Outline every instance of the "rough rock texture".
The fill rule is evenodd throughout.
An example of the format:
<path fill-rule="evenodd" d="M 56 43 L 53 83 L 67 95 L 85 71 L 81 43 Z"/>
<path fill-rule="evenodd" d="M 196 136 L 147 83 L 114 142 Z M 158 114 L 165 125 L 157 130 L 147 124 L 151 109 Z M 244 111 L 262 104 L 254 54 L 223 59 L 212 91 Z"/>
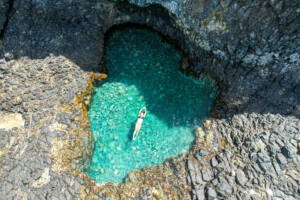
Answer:
<path fill-rule="evenodd" d="M 186 50 L 192 55 L 196 55 L 192 63 L 194 71 L 203 70 L 219 82 L 224 94 L 220 94 L 222 99 L 230 111 L 229 116 L 233 112 L 237 112 L 241 113 L 246 112 L 269 113 L 300 116 L 300 94 L 299 90 L 300 66 L 300 10 L 300 2 L 295 0 L 289 1 L 276 1 L 272 0 L 262 1 L 201 0 L 197 1 L 166 0 L 131 0 L 129 1 L 141 6 L 148 6 L 152 4 L 160 4 L 169 10 L 169 12 L 176 16 L 176 22 L 179 27 L 184 27 L 183 32 L 190 40 L 192 45 L 188 43 Z"/>
<path fill-rule="evenodd" d="M 9 12 L 10 4 L 9 5 L 9 0 L 4 0 L 0 2 L 0 37 L 2 38 L 3 36 L 5 27 L 7 24 Z"/>
<path fill-rule="evenodd" d="M 75 0 L 5 0 L 0 2 L 0 106 L 1 120 L 9 115 L 22 116 L 25 125 L 16 125 L 0 130 L 0 199 L 200 199 L 300 199 L 300 137 L 300 6 L 297 0 L 238 1 L 224 0 L 204 0 L 194 1 L 168 0 L 164 1 L 154 0 L 131 0 L 132 5 L 125 1 Z M 189 69 L 195 74 L 202 72 L 214 78 L 218 83 L 220 93 L 211 119 L 196 131 L 195 144 L 189 155 L 171 159 L 156 167 L 137 170 L 129 174 L 124 184 L 117 185 L 107 184 L 99 186 L 82 173 L 88 153 L 90 137 L 85 105 L 90 101 L 89 97 L 92 79 L 104 78 L 90 73 L 98 70 L 103 54 L 104 34 L 113 25 L 127 22 L 145 24 L 177 40 L 179 44 L 189 56 Z"/>
<path fill-rule="evenodd" d="M 212 126 L 212 131 L 216 134 L 222 135 L 226 140 L 225 148 L 220 152 L 210 159 L 209 165 L 200 158 L 195 156 L 189 160 L 188 165 L 191 183 L 193 187 L 193 199 L 212 199 L 216 196 L 227 199 L 298 199 L 300 194 L 299 189 L 300 181 L 299 176 L 300 168 L 299 163 L 300 159 L 299 150 L 299 135 L 300 121 L 294 117 L 283 117 L 279 115 L 268 114 L 264 115 L 253 113 L 249 114 L 239 114 L 228 120 L 214 120 Z"/>

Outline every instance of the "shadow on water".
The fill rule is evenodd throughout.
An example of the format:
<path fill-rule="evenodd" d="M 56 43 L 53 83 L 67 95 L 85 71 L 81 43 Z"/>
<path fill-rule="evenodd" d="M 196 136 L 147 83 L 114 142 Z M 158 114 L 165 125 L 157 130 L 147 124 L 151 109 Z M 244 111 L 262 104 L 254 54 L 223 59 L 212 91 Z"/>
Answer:
<path fill-rule="evenodd" d="M 132 122 L 130 126 L 130 130 L 129 130 L 127 139 L 126 144 L 127 144 L 132 141 L 133 133 L 135 129 L 135 122 Z"/>

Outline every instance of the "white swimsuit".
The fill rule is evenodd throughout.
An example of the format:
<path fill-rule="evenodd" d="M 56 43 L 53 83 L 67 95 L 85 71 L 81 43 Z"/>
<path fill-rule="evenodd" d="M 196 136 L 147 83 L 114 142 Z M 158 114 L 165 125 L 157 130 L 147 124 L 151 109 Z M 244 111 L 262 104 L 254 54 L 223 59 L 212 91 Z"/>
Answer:
<path fill-rule="evenodd" d="M 137 123 L 142 124 L 143 120 L 142 118 L 138 118 L 138 119 Z"/>

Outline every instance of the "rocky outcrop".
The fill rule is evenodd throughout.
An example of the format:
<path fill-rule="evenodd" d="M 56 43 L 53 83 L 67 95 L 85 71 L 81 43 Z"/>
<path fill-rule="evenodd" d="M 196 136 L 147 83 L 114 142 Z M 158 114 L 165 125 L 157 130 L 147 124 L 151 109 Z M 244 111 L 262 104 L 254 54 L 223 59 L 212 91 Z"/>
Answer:
<path fill-rule="evenodd" d="M 171 13 L 175 15 L 176 23 L 183 31 L 185 36 L 190 39 L 192 45 L 188 43 L 186 49 L 190 55 L 195 55 L 192 64 L 195 71 L 204 71 L 221 83 L 221 89 L 225 91 L 222 96 L 231 113 L 238 112 L 249 112 L 289 114 L 300 117 L 299 102 L 299 67 L 300 63 L 299 46 L 299 28 L 300 24 L 299 15 L 299 2 L 295 1 L 253 1 L 249 2 L 243 1 L 217 1 L 206 0 L 196 1 L 182 1 L 170 0 L 166 1 L 154 0 L 147 1 L 143 0 L 132 0 L 129 2 L 142 6 L 148 6 L 154 4 L 159 4 L 166 8 Z"/>
<path fill-rule="evenodd" d="M 195 1 L 160 0 L 104 1 L 61 0 L 57 1 L 5 0 L 0 3 L 0 108 L 2 118 L 12 113 L 22 117 L 23 123 L 0 131 L 0 198 L 13 199 L 155 199 L 299 199 L 300 134 L 300 73 L 299 2 L 295 0 L 285 1 L 258 1 L 203 0 Z M 81 172 L 85 166 L 82 159 L 89 139 L 88 123 L 84 109 L 86 99 L 82 95 L 90 85 L 90 73 L 97 71 L 103 55 L 104 40 L 105 32 L 114 25 L 129 22 L 147 25 L 175 39 L 189 57 L 187 70 L 195 75 L 202 72 L 214 78 L 218 83 L 220 93 L 211 120 L 196 130 L 197 136 L 193 150 L 187 155 L 169 160 L 154 168 L 138 170 L 130 174 L 124 184 L 116 185 L 107 184 L 99 186 Z"/>
<path fill-rule="evenodd" d="M 190 176 L 190 180 L 193 187 L 193 199 L 239 199 L 295 199 L 299 198 L 299 165 L 300 157 L 298 149 L 299 147 L 299 133 L 300 121 L 294 117 L 285 117 L 271 114 L 263 115 L 251 113 L 253 114 L 247 114 L 235 115 L 232 119 L 226 120 L 216 120 L 212 122 L 212 132 L 222 135 L 226 140 L 226 144 L 224 150 L 209 158 L 209 162 L 204 162 L 206 155 L 202 152 L 208 150 L 202 150 L 195 154 L 188 162 L 188 167 Z"/>

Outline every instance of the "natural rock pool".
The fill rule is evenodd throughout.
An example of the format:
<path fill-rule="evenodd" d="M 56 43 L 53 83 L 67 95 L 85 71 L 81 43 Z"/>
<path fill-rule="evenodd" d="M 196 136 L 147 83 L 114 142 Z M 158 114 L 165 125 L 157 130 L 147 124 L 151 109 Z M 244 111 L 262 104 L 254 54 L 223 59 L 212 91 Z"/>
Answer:
<path fill-rule="evenodd" d="M 144 29 L 128 27 L 113 32 L 109 37 L 106 43 L 106 57 L 105 64 L 108 71 L 108 77 L 104 82 L 96 84 L 95 90 L 88 114 L 94 143 L 94 150 L 90 161 L 89 176 L 99 183 L 111 182 L 116 183 L 122 182 L 128 173 L 136 169 L 155 165 L 161 163 L 167 158 L 176 156 L 189 150 L 194 140 L 193 130 L 195 126 L 200 126 L 203 121 L 209 114 L 216 95 L 216 88 L 214 82 L 206 77 L 202 77 L 197 80 L 191 77 L 184 76 L 179 70 L 182 56 L 180 52 L 155 32 Z M 144 120 L 140 133 L 135 141 L 131 140 L 139 111 L 144 105 L 147 109 L 147 114 Z"/>

